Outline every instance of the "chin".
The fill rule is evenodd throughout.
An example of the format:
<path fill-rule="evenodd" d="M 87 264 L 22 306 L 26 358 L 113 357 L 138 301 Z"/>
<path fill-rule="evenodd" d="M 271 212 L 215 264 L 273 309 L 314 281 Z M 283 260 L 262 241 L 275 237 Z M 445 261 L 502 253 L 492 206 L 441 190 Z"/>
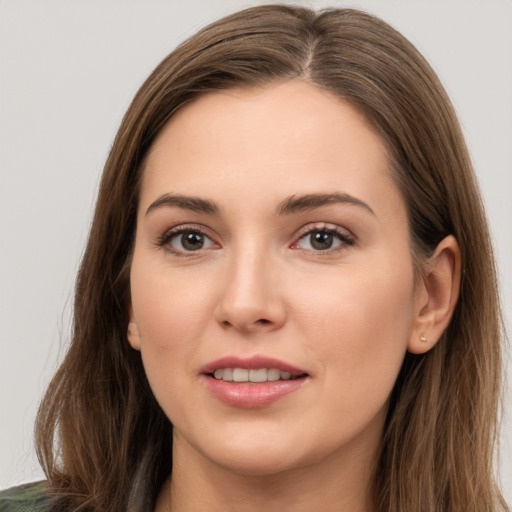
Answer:
<path fill-rule="evenodd" d="M 198 452 L 216 466 L 239 476 L 258 477 L 273 476 L 309 467 L 324 461 L 341 447 L 321 441 L 321 436 L 316 436 L 312 439 L 306 439 L 301 431 L 282 431 L 272 432 L 272 429 L 260 429 L 234 435 L 225 436 L 221 439 L 212 437 L 205 443 L 197 447 Z M 337 444 L 345 445 L 342 441 Z"/>
<path fill-rule="evenodd" d="M 269 476 L 288 471 L 311 463 L 315 457 L 305 451 L 299 452 L 295 449 L 305 443 L 298 443 L 295 436 L 289 432 L 284 438 L 282 432 L 278 436 L 264 429 L 244 431 L 240 428 L 239 433 L 219 436 L 220 432 L 210 432 L 207 438 L 186 440 L 175 434 L 175 449 L 186 451 L 190 457 L 193 452 L 201 459 L 232 473 L 247 476 Z M 182 446 L 176 446 L 176 442 Z"/>
<path fill-rule="evenodd" d="M 296 457 L 290 457 L 290 454 L 284 455 L 278 450 L 263 450 L 259 450 L 231 453 L 226 453 L 211 459 L 213 463 L 228 471 L 242 476 L 255 477 L 259 477 L 272 476 L 306 466 L 307 462 Z"/>

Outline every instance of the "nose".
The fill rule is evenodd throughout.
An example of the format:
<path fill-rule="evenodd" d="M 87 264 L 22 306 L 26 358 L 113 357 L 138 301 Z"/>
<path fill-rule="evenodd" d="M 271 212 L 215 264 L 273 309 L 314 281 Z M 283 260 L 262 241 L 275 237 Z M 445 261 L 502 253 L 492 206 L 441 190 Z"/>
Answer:
<path fill-rule="evenodd" d="M 222 283 L 219 288 L 220 294 L 217 306 L 215 310 L 215 319 L 224 329 L 232 329 L 248 334 L 274 331 L 282 327 L 286 320 L 286 310 L 278 265 L 272 263 L 272 258 L 267 254 L 257 254 L 253 251 L 247 251 L 243 254 L 239 254 L 227 263 L 228 270 L 222 275 Z"/>

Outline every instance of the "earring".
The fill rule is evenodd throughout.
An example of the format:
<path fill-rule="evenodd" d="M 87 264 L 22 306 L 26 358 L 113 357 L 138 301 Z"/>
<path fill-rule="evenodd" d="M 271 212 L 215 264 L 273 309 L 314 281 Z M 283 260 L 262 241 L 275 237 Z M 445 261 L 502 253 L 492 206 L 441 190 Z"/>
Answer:
<path fill-rule="evenodd" d="M 420 336 L 420 340 L 422 343 L 426 343 L 428 341 L 426 337 L 424 336 Z"/>

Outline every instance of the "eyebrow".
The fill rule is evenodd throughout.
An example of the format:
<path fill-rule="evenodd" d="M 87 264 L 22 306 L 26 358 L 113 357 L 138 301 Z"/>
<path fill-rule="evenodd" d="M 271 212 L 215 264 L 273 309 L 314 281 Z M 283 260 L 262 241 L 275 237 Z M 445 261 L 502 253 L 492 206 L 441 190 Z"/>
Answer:
<path fill-rule="evenodd" d="M 364 208 L 366 210 L 375 216 L 375 213 L 369 205 L 363 201 L 346 193 L 328 193 L 326 194 L 309 194 L 298 196 L 294 195 L 288 198 L 278 205 L 277 211 L 279 215 L 286 215 L 317 208 L 332 204 L 348 204 Z"/>
<path fill-rule="evenodd" d="M 164 206 L 173 207 L 177 207 L 191 211 L 201 213 L 212 214 L 219 214 L 220 211 L 217 205 L 213 202 L 202 198 L 179 195 L 164 194 L 154 201 L 147 209 L 146 214 L 147 215 L 154 210 Z"/>
<path fill-rule="evenodd" d="M 320 193 L 318 194 L 308 194 L 300 196 L 293 195 L 281 202 L 276 209 L 277 215 L 286 215 L 318 208 L 332 204 L 348 204 L 361 207 L 374 215 L 376 215 L 369 205 L 361 200 L 345 193 Z M 220 208 L 212 201 L 197 197 L 180 195 L 164 194 L 154 201 L 147 209 L 146 214 L 147 215 L 154 210 L 164 206 L 171 207 L 176 207 L 195 212 L 216 215 L 220 214 Z"/>

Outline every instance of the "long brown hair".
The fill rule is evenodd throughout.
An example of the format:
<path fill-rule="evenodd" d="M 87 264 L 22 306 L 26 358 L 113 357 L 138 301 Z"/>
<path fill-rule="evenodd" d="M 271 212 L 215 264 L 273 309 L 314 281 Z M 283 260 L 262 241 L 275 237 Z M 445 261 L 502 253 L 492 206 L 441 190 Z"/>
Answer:
<path fill-rule="evenodd" d="M 171 53 L 143 84 L 126 113 L 105 166 L 92 227 L 76 285 L 73 338 L 65 360 L 52 381 L 41 406 L 36 427 L 38 453 L 56 500 L 77 510 L 134 511 L 151 510 L 162 483 L 172 470 L 172 427 L 155 400 L 147 382 L 139 353 L 131 349 L 126 339 L 129 296 L 129 269 L 143 160 L 159 131 L 179 108 L 204 93 L 236 87 L 257 87 L 289 79 L 302 79 L 351 103 L 367 117 L 388 145 L 392 173 L 406 200 L 415 261 L 427 257 L 447 234 L 455 235 L 462 253 L 462 278 L 460 296 L 452 321 L 438 344 L 425 355 L 407 354 L 392 395 L 373 486 L 379 512 L 495 512 L 507 509 L 493 480 L 493 457 L 501 373 L 500 340 L 503 335 L 493 256 L 483 208 L 468 153 L 453 108 L 435 73 L 410 42 L 383 21 L 353 9 L 335 9 L 316 12 L 299 7 L 266 5 L 233 14 L 205 28 Z"/>

